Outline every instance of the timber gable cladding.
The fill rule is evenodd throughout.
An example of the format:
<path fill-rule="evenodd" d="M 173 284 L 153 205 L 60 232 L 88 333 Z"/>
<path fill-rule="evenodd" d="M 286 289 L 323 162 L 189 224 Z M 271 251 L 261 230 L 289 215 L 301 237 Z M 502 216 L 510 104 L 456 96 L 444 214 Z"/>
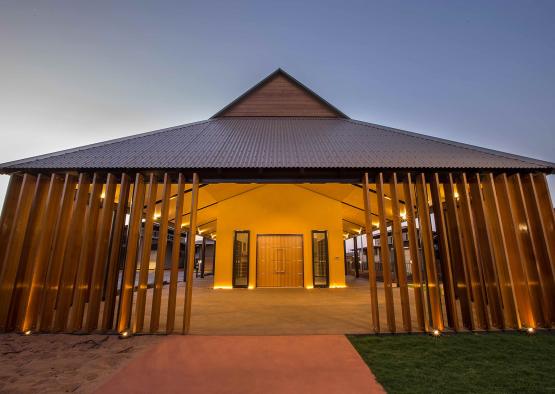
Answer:
<path fill-rule="evenodd" d="M 0 327 L 4 330 L 59 332 L 111 331 L 189 333 L 190 327 L 195 244 L 187 241 L 186 251 L 181 248 L 182 240 L 193 240 L 198 231 L 217 232 L 217 206 L 238 196 L 244 196 L 277 181 L 340 203 L 344 231 L 353 236 L 357 228 L 370 235 L 377 250 L 377 262 L 368 264 L 369 298 L 368 318 L 374 332 L 495 329 L 553 326 L 555 319 L 555 217 L 545 176 L 553 171 L 554 164 L 351 120 L 280 69 L 207 121 L 5 164 L 0 169 L 11 176 L 0 221 Z M 152 290 L 147 283 L 155 223 L 158 237 L 172 241 L 157 246 Z M 169 284 L 163 283 L 166 255 L 170 261 Z M 180 270 L 185 277 L 184 293 L 177 287 Z"/>

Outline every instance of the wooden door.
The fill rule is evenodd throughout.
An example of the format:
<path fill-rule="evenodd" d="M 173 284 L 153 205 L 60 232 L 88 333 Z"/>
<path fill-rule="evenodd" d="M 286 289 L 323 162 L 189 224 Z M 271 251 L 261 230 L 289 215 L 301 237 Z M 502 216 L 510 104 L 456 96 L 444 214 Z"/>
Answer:
<path fill-rule="evenodd" d="M 258 235 L 257 240 L 257 287 L 303 287 L 303 240 L 302 235 Z"/>

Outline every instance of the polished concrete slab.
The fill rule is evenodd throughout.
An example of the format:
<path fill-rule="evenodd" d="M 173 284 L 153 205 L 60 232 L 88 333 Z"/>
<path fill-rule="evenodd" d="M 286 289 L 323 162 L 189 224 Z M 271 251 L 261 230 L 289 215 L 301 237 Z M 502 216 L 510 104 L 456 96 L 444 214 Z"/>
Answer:
<path fill-rule="evenodd" d="M 171 336 L 136 357 L 109 379 L 98 389 L 98 393 L 207 393 L 357 393 L 385 393 L 367 366 L 344 335 L 326 336 Z"/>
<path fill-rule="evenodd" d="M 284 335 L 335 334 L 359 334 L 372 332 L 369 288 L 367 279 L 360 279 L 349 278 L 348 288 L 317 288 L 313 289 L 293 288 L 221 289 L 213 289 L 210 277 L 203 279 L 195 279 L 193 291 L 191 334 L 202 335 Z M 180 282 L 178 288 L 176 319 L 176 333 L 181 331 L 183 315 L 184 295 L 184 284 Z M 399 288 L 393 288 L 397 331 L 402 332 L 402 321 Z M 385 297 L 383 289 L 379 284 L 378 297 L 382 329 L 386 329 L 386 318 Z M 160 329 L 164 332 L 168 289 L 164 285 Z M 152 294 L 151 288 L 147 295 L 147 304 L 145 327 L 148 327 Z M 414 308 L 413 292 L 410 288 L 412 324 L 416 328 L 416 314 Z"/>

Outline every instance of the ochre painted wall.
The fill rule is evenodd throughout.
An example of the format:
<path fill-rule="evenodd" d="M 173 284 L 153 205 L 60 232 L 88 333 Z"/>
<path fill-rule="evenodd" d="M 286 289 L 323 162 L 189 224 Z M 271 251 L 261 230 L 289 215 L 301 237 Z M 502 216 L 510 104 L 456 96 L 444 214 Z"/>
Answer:
<path fill-rule="evenodd" d="M 232 285 L 233 234 L 235 230 L 250 230 L 250 253 L 249 286 L 254 287 L 256 283 L 256 243 L 257 234 L 303 234 L 304 270 L 304 287 L 313 287 L 311 230 L 328 230 L 330 287 L 341 287 L 345 285 L 341 203 L 295 185 L 263 185 L 253 190 L 225 201 L 218 203 L 217 230 L 215 288 L 226 288 Z"/>

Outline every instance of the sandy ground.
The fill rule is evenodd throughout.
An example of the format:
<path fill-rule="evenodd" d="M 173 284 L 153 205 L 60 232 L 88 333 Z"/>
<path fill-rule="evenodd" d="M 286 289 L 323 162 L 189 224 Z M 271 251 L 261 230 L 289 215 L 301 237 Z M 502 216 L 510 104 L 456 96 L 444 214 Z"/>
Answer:
<path fill-rule="evenodd" d="M 88 393 L 92 391 L 131 359 L 152 345 L 162 340 L 161 336 L 137 336 L 123 340 L 113 335 L 70 335 L 64 334 L 48 335 L 44 334 L 27 336 L 16 334 L 0 334 L 0 393 L 61 393 L 65 392 Z"/>

